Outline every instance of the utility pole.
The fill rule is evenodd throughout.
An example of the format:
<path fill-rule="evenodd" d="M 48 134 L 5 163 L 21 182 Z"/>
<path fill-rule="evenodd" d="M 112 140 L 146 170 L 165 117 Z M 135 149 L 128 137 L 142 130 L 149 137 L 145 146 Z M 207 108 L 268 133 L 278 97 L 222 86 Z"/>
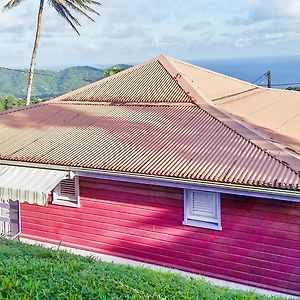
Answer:
<path fill-rule="evenodd" d="M 270 70 L 265 73 L 265 74 L 268 78 L 268 88 L 271 88 L 272 86 L 272 78 L 271 71 Z"/>

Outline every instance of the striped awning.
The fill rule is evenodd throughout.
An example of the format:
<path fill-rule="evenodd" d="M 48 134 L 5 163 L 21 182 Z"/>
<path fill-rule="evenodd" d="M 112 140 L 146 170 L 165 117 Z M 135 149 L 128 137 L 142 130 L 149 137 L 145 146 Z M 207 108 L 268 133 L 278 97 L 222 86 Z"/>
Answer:
<path fill-rule="evenodd" d="M 31 204 L 37 204 L 43 206 L 47 205 L 49 193 L 54 189 L 61 180 L 68 177 L 69 173 L 68 171 L 63 171 L 43 169 L 33 168 L 14 166 L 0 165 L 0 196 L 1 202 L 11 201 L 19 201 L 22 203 L 27 202 Z"/>

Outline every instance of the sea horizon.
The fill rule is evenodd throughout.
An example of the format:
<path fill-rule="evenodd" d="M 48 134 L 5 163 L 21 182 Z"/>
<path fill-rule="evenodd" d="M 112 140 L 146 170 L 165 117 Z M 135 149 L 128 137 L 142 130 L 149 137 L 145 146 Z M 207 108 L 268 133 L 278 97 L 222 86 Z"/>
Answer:
<path fill-rule="evenodd" d="M 282 56 L 260 57 L 228 58 L 206 59 L 195 59 L 185 60 L 189 63 L 229 76 L 252 83 L 254 82 L 259 85 L 267 85 L 267 78 L 264 77 L 257 81 L 256 80 L 268 71 L 271 71 L 272 77 L 272 86 L 278 88 L 286 88 L 290 85 L 296 85 L 300 86 L 300 55 L 293 55 L 289 56 Z M 51 65 L 37 66 L 37 70 L 44 70 L 59 71 L 70 67 L 83 66 L 87 66 L 102 69 L 110 68 L 112 65 L 123 64 L 134 65 L 137 63 L 123 62 L 117 62 L 112 64 L 90 64 L 58 65 L 57 66 Z M 277 85 L 283 83 L 287 85 Z"/>
<path fill-rule="evenodd" d="M 296 83 L 300 86 L 300 56 L 281 56 L 279 57 L 268 57 L 246 58 L 229 59 L 207 60 L 191 60 L 189 62 L 198 66 L 230 76 L 242 80 L 252 83 L 268 71 L 271 71 L 272 79 L 272 84 L 277 88 L 286 88 L 290 85 L 284 85 L 280 86 L 277 84 L 288 83 Z M 267 85 L 267 79 L 266 76 L 254 83 L 260 85 Z"/>

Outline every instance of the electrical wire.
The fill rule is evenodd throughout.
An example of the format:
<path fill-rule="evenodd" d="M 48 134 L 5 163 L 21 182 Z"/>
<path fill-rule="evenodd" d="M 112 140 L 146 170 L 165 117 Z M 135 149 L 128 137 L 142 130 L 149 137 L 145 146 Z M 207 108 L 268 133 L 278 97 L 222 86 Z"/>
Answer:
<path fill-rule="evenodd" d="M 295 86 L 300 85 L 300 81 L 299 83 L 284 83 L 272 84 L 272 88 L 274 86 Z M 260 84 L 259 86 L 260 86 L 264 87 L 268 85 L 266 84 Z"/>
<path fill-rule="evenodd" d="M 295 85 L 300 85 L 300 82 L 296 83 L 282 83 L 272 84 L 272 86 L 285 86 L 292 85 L 290 86 Z"/>
<path fill-rule="evenodd" d="M 295 82 L 297 83 L 293 82 L 295 83 L 280 83 L 272 84 L 272 88 L 274 86 L 287 86 L 300 85 L 300 82 Z M 268 72 L 265 73 L 254 81 L 251 83 L 253 84 L 260 80 L 262 78 L 268 75 Z M 267 84 L 258 84 L 258 86 L 267 86 Z"/>
<path fill-rule="evenodd" d="M 265 73 L 262 75 L 254 81 L 250 83 L 254 84 L 262 78 L 266 76 L 267 73 Z"/>

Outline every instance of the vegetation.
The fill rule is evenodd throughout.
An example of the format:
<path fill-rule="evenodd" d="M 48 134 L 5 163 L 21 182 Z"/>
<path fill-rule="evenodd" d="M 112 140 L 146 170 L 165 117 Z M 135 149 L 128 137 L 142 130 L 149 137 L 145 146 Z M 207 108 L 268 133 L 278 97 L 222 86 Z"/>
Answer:
<path fill-rule="evenodd" d="M 5 111 L 3 110 L 13 109 L 25 105 L 25 100 L 12 96 L 0 96 L 0 112 Z M 35 99 L 31 99 L 33 104 L 38 102 L 42 100 Z"/>
<path fill-rule="evenodd" d="M 92 8 L 91 5 L 100 5 L 100 3 L 96 1 L 92 0 L 63 0 L 65 1 L 57 0 L 48 0 L 48 4 L 54 8 L 58 14 L 68 22 L 74 31 L 75 31 L 79 34 L 77 27 L 81 26 L 78 20 L 72 13 L 74 12 L 94 21 L 88 13 L 99 15 L 97 11 Z M 35 39 L 31 59 L 29 74 L 27 89 L 26 105 L 29 105 L 31 101 L 31 94 L 32 90 L 34 73 L 35 69 L 37 52 L 38 47 L 41 33 L 42 21 L 45 0 L 40 0 L 37 21 Z M 23 0 L 10 0 L 4 7 L 4 9 L 11 9 L 17 6 L 23 2 Z"/>
<path fill-rule="evenodd" d="M 289 90 L 291 90 L 300 91 L 300 86 L 290 86 L 286 89 Z"/>
<path fill-rule="evenodd" d="M 85 66 L 74 66 L 76 67 L 71 67 L 58 72 L 45 70 L 39 70 L 35 75 L 33 83 L 32 96 L 36 98 L 51 98 L 68 92 L 105 77 L 111 73 L 108 71 L 116 67 L 106 69 L 106 70 Z M 27 77 L 26 70 L 11 70 L 0 67 L 0 95 L 12 95 L 19 98 L 25 98 L 26 94 Z M 127 65 L 118 65 L 122 70 L 131 67 Z"/>
<path fill-rule="evenodd" d="M 198 279 L 191 279 L 170 273 L 153 271 L 145 268 L 135 268 L 96 261 L 90 258 L 85 258 L 58 251 L 52 251 L 15 242 L 0 239 L 0 299 L 49 299 L 53 300 L 58 299 L 112 299 L 116 300 L 121 299 L 145 300 L 152 299 L 194 300 L 199 299 L 240 300 L 264 300 L 272 298 L 258 295 L 252 292 L 245 292 L 216 287 Z"/>
<path fill-rule="evenodd" d="M 118 64 L 120 65 L 116 65 L 109 68 L 104 71 L 104 75 L 105 74 L 110 76 L 118 73 L 125 70 L 129 67 L 128 65 Z"/>

